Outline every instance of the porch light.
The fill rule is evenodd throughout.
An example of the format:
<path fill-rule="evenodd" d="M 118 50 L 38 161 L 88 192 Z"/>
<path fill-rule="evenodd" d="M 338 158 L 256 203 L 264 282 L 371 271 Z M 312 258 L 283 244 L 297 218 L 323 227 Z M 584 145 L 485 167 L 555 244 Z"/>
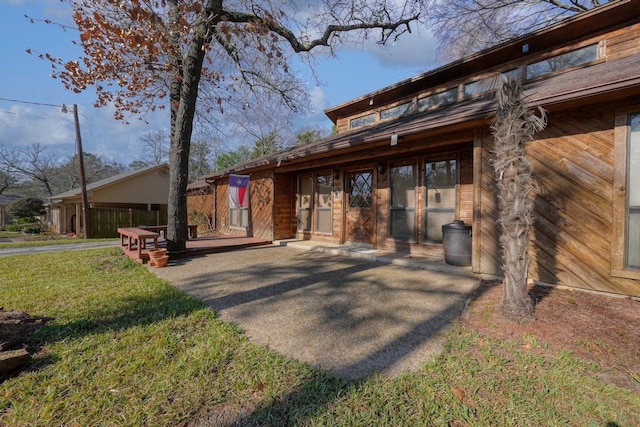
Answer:
<path fill-rule="evenodd" d="M 391 146 L 396 146 L 398 142 L 398 134 L 394 132 L 393 134 L 392 132 L 390 143 Z"/>
<path fill-rule="evenodd" d="M 386 171 L 386 168 L 384 163 L 380 162 L 379 164 L 378 162 L 377 169 L 379 174 L 384 175 Z"/>

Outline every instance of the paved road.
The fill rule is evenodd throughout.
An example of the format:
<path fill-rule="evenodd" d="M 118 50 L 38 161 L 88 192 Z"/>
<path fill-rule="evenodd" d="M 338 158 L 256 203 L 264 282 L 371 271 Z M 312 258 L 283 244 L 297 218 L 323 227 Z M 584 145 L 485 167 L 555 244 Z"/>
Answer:
<path fill-rule="evenodd" d="M 356 258 L 277 246 L 255 248 L 174 261 L 166 268 L 150 268 L 155 273 L 189 294 L 203 301 L 219 313 L 220 318 L 235 323 L 245 330 L 250 339 L 267 346 L 280 353 L 353 379 L 367 376 L 377 371 L 395 375 L 407 369 L 416 370 L 444 349 L 444 333 L 459 316 L 469 295 L 480 279 Z"/>
<path fill-rule="evenodd" d="M 83 250 L 95 248 L 111 247 L 115 247 L 119 246 L 119 241 L 105 241 L 103 242 L 92 242 L 72 244 L 63 244 L 40 246 L 17 248 L 0 249 L 0 256 L 5 256 L 29 254 L 48 252 L 56 252 L 74 250 Z"/>

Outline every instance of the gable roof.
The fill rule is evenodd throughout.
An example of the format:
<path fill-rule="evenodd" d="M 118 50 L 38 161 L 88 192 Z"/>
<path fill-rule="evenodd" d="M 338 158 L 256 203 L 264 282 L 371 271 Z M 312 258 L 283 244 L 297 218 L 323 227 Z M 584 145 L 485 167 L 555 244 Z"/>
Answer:
<path fill-rule="evenodd" d="M 129 172 L 122 173 L 87 185 L 86 188 L 87 191 L 94 191 L 102 189 L 123 181 L 125 181 L 134 177 L 148 173 L 156 170 L 163 169 L 169 170 L 169 166 L 165 163 L 160 165 L 155 165 Z M 71 198 L 76 197 L 81 195 L 81 188 L 75 188 L 71 190 L 49 197 L 49 200 Z"/>

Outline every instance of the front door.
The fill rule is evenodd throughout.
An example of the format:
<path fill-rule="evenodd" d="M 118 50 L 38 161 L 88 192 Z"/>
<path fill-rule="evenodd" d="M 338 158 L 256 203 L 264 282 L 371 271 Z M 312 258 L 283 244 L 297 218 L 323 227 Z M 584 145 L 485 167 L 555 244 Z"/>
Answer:
<path fill-rule="evenodd" d="M 372 244 L 373 242 L 374 224 L 375 220 L 373 198 L 373 170 L 360 170 L 362 171 L 347 172 L 345 176 L 346 187 L 345 214 L 345 223 L 346 227 L 345 236 L 345 241 Z"/>

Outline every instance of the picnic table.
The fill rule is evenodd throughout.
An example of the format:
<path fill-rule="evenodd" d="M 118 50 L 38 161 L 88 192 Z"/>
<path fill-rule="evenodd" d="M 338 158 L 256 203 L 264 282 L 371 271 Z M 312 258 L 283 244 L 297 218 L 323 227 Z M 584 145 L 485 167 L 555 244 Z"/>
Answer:
<path fill-rule="evenodd" d="M 137 227 L 125 227 L 123 228 L 118 228 L 117 231 L 120 235 L 120 243 L 121 247 L 125 247 L 126 252 L 132 252 L 132 247 L 136 245 L 137 260 L 143 263 L 142 250 L 146 248 L 146 241 L 153 239 L 153 248 L 158 248 L 158 240 L 159 234 L 155 232 Z M 127 242 L 125 246 L 125 236 L 127 238 Z"/>

